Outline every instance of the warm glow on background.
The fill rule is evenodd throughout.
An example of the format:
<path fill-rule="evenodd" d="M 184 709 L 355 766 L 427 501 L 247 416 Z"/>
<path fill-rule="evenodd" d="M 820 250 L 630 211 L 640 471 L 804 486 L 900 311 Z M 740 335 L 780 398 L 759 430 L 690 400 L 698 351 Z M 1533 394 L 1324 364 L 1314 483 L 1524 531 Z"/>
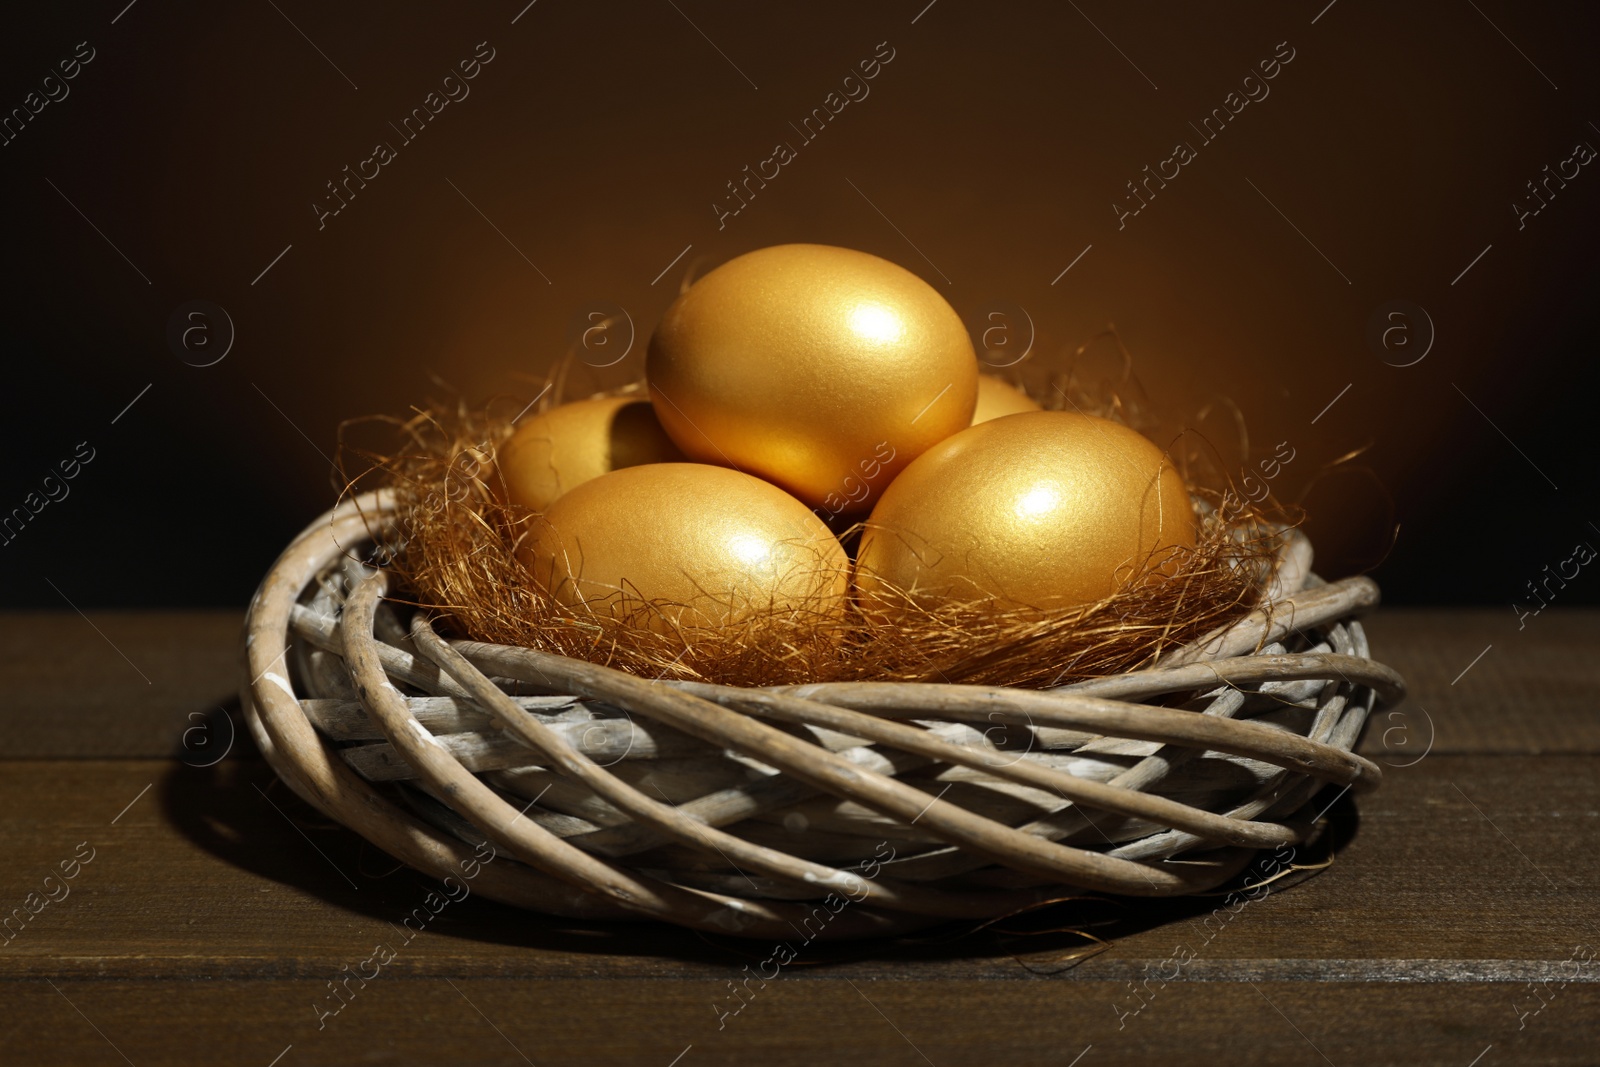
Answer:
<path fill-rule="evenodd" d="M 440 7 L 242 5 L 192 11 L 142 1 L 113 22 L 68 5 L 14 13 L 3 45 L 9 110 L 68 59 L 80 69 L 3 147 L 8 263 L 4 341 L 11 426 L 0 508 L 39 507 L 0 554 L 8 604 L 64 607 L 43 574 L 81 605 L 241 604 L 287 539 L 335 499 L 339 424 L 437 399 L 531 401 L 560 352 L 587 337 L 591 359 L 568 386 L 575 394 L 638 379 L 651 332 L 682 279 L 764 245 L 803 240 L 862 249 L 912 269 L 949 299 L 974 338 L 1030 368 L 1118 327 L 1138 381 L 1125 390 L 1166 427 L 1198 427 L 1224 467 L 1307 509 L 1320 569 L 1332 577 L 1375 565 L 1387 601 L 1507 604 L 1595 530 L 1593 448 L 1574 446 L 1595 330 L 1600 179 L 1573 146 L 1597 145 L 1586 10 L 1402 6 L 1265 4 L 1163 7 L 1158 16 L 1105 4 L 1007 7 L 918 0 L 908 5 L 531 5 Z M 83 444 L 93 455 L 64 497 L 43 480 Z M 898 324 L 868 305 L 850 319 L 863 337 L 888 338 Z M 1122 356 L 1104 343 L 1090 351 L 1094 380 L 1120 380 Z M 1585 574 L 1562 591 L 1562 603 L 1594 602 L 1600 582 Z"/>

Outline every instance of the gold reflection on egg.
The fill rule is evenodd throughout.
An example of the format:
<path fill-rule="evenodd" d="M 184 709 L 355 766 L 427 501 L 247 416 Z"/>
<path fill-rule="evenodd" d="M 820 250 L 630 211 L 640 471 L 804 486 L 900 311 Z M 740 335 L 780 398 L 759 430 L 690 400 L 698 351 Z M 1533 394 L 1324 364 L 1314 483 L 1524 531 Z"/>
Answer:
<path fill-rule="evenodd" d="M 519 551 L 538 583 L 562 603 L 654 629 L 727 626 L 757 612 L 807 612 L 836 618 L 844 612 L 849 582 L 849 561 L 840 543 L 803 503 L 768 482 L 730 469 L 691 462 L 635 466 L 603 475 L 566 493 L 535 520 Z"/>
<path fill-rule="evenodd" d="M 664 429 L 691 459 L 732 467 L 765 478 L 829 514 L 864 510 L 902 468 L 929 447 L 970 424 L 977 391 L 977 363 L 967 330 L 942 295 L 910 271 L 874 255 L 832 246 L 793 244 L 766 248 L 737 257 L 701 278 L 669 307 L 651 343 L 646 370 L 652 398 Z"/>
<path fill-rule="evenodd" d="M 564 404 L 527 418 L 498 450 L 499 471 L 508 502 L 541 511 L 573 488 L 610 471 L 647 463 L 668 462 L 684 458 L 661 427 L 648 399 L 637 397 L 601 397 Z"/>
<path fill-rule="evenodd" d="M 1153 561 L 1171 564 L 1171 546 L 1193 547 L 1197 522 L 1183 481 L 1160 448 L 1131 429 L 1105 419 L 1066 412 L 1037 411 L 978 424 L 929 449 L 900 475 L 875 506 L 858 551 L 856 585 L 868 614 L 879 616 L 889 587 L 909 595 L 921 607 L 956 601 L 993 600 L 998 606 L 1055 609 L 1097 601 L 1114 593 L 1123 582 Z"/>
<path fill-rule="evenodd" d="M 1024 392 L 997 377 L 989 375 L 979 375 L 977 401 L 972 420 L 972 426 L 1008 415 L 1042 410 L 1041 406 Z"/>

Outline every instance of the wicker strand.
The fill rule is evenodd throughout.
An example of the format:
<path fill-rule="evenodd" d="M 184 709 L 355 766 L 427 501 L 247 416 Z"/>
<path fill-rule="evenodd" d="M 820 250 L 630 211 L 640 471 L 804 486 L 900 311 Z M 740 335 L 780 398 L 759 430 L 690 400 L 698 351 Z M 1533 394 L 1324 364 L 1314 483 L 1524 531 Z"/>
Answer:
<path fill-rule="evenodd" d="M 390 740 L 437 790 L 449 798 L 450 806 L 482 829 L 489 839 L 532 867 L 568 881 L 584 891 L 600 895 L 640 915 L 673 920 L 699 929 L 755 936 L 778 936 L 804 913 L 793 907 L 740 899 L 687 888 L 634 872 L 585 853 L 528 820 L 518 819 L 518 812 L 444 751 L 410 713 L 401 695 L 383 673 L 370 631 L 387 576 L 380 571 L 357 586 L 344 608 L 345 657 L 361 702 Z M 851 909 L 847 922 L 869 915 L 869 909 Z"/>
<path fill-rule="evenodd" d="M 737 870 L 743 865 L 763 874 L 840 893 L 856 900 L 923 914 L 972 918 L 994 914 L 996 908 L 1031 906 L 1040 898 L 1031 894 L 995 894 L 992 899 L 964 897 L 885 880 L 868 881 L 856 875 L 751 843 L 683 814 L 678 808 L 652 799 L 592 761 L 535 718 L 526 715 L 463 656 L 434 633 L 426 617 L 419 612 L 410 633 L 419 650 L 470 692 L 504 730 L 542 757 L 541 762 L 563 775 L 581 782 L 629 816 L 675 841 L 719 854 Z"/>

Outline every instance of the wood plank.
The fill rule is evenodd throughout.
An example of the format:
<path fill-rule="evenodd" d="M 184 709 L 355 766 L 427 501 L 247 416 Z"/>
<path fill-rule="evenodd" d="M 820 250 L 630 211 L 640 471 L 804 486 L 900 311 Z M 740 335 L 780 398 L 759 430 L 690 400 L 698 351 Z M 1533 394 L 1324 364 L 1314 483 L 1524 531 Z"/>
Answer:
<path fill-rule="evenodd" d="M 1331 870 L 1258 901 L 1135 902 L 1126 913 L 1101 905 L 1053 914 L 1052 923 L 1113 920 L 1096 931 L 1111 947 L 1071 965 L 1085 942 L 1075 935 L 974 933 L 919 945 L 804 946 L 794 962 L 735 1001 L 729 983 L 762 968 L 772 946 L 717 942 L 652 924 L 579 927 L 470 898 L 446 906 L 408 943 L 395 928 L 429 887 L 294 801 L 260 761 L 233 757 L 205 770 L 164 761 L 25 761 L 0 764 L 0 832 L 8 847 L 0 879 L 0 913 L 49 888 L 43 877 L 93 847 L 62 900 L 44 906 L 0 944 L 0 1062 L 38 1064 L 239 1062 L 492 1064 L 605 1062 L 630 1064 L 813 1063 L 844 1051 L 887 1063 L 1019 1063 L 1144 1064 L 1166 1057 L 1194 1064 L 1358 1063 L 1521 1063 L 1591 1063 L 1600 1015 L 1600 918 L 1594 906 L 1600 848 L 1600 764 L 1592 757 L 1489 757 L 1436 754 L 1390 778 L 1357 808 L 1342 796 L 1329 813 L 1341 846 Z M 344 1003 L 327 986 L 355 970 L 371 977 L 345 986 Z M 374 974 L 373 949 L 382 942 L 398 954 Z"/>
<path fill-rule="evenodd" d="M 1593 1065 L 1600 986 L 1548 986 L 1539 1016 L 1516 1005 L 1541 1002 L 1523 983 L 1459 986 L 1282 982 L 1171 984 L 1155 994 L 1137 1017 L 1117 1009 L 1133 1000 L 1125 982 L 879 981 L 836 975 L 779 978 L 753 991 L 739 1015 L 722 1018 L 717 1007 L 729 996 L 722 980 L 398 978 L 381 973 L 331 1017 L 319 1016 L 317 982 L 255 979 L 223 983 L 71 980 L 0 983 L 8 1008 L 0 1054 L 5 1063 L 68 1067 L 129 1062 L 145 1067 L 198 1063 L 347 1067 L 351 1064 L 451 1064 L 459 1067 L 588 1064 L 689 1067 L 760 1064 L 781 1067 L 841 1062 L 946 1067 L 1042 1064 L 1079 1067 L 1180 1063 L 1188 1067 L 1280 1067 L 1284 1064 L 1391 1065 Z"/>
<path fill-rule="evenodd" d="M 242 616 L 232 611 L 46 613 L 0 613 L 0 683 L 9 697 L 0 715 L 0 758 L 117 758 L 170 756 L 181 751 L 185 732 L 221 707 L 236 708 L 238 644 Z M 1600 683 L 1600 611 L 1549 609 L 1520 630 L 1511 610 L 1378 609 L 1366 621 L 1376 656 L 1406 676 L 1412 697 L 1393 714 L 1379 713 L 1361 749 L 1401 765 L 1426 750 L 1430 737 L 1437 752 L 1600 752 L 1600 717 L 1593 714 Z M 188 734 L 194 747 L 207 739 L 203 732 Z M 207 753 L 196 750 L 191 762 L 203 762 Z"/>
<path fill-rule="evenodd" d="M 1365 623 L 1376 657 L 1399 670 L 1407 680 L 1410 698 L 1391 715 L 1382 711 L 1371 721 L 1360 752 L 1389 755 L 1393 764 L 1408 762 L 1424 752 L 1431 737 L 1434 752 L 1600 753 L 1600 655 L 1600 610 L 1550 608 L 1520 627 L 1509 605 L 1504 609 L 1379 609 Z"/>
<path fill-rule="evenodd" d="M 0 834 L 9 845 L 0 884 L 0 915 L 18 906 L 85 843 L 95 851 L 61 900 L 14 927 L 0 949 L 0 977 L 325 978 L 391 937 L 434 886 L 296 802 L 259 761 L 230 759 L 207 771 L 156 761 L 21 762 L 5 765 L 0 780 Z M 1345 795 L 1330 810 L 1334 839 L 1346 839 L 1330 871 L 1257 902 L 1215 898 L 1062 908 L 1056 924 L 1108 921 L 1095 932 L 1116 945 L 1068 973 L 1072 979 L 1134 978 L 1187 947 L 1197 956 L 1193 971 L 1230 982 L 1271 960 L 1277 977 L 1382 982 L 1460 976 L 1462 981 L 1520 981 L 1550 973 L 1581 943 L 1600 945 L 1600 911 L 1593 906 L 1600 876 L 1600 763 L 1593 757 L 1469 757 L 1435 754 L 1414 767 L 1391 772 L 1382 788 L 1356 805 Z M 442 908 L 392 968 L 397 974 L 517 977 L 684 977 L 726 974 L 769 953 L 772 946 L 736 941 L 712 943 L 685 931 L 646 923 L 587 928 L 514 910 L 474 896 Z M 1025 977 L 1084 941 L 1074 936 L 1008 937 L 988 931 L 937 945 L 807 946 L 804 963 L 860 958 L 839 967 L 854 977 L 903 979 Z"/>
<path fill-rule="evenodd" d="M 0 690 L 6 698 L 0 710 L 0 759 L 86 757 L 163 757 L 178 754 L 186 730 L 221 706 L 236 706 L 243 615 L 238 611 L 102 612 L 60 612 L 0 612 Z M 199 735 L 190 735 L 191 744 L 203 740 Z"/>

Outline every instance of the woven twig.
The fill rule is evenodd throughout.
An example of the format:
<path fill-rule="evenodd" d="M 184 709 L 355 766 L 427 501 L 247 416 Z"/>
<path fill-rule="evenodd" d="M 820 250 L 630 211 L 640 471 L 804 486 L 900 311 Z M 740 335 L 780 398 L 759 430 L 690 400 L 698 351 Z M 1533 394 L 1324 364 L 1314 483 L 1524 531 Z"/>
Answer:
<path fill-rule="evenodd" d="M 1401 697 L 1402 679 L 1371 658 L 1355 613 L 1377 602 L 1377 588 L 1364 578 L 1324 585 L 1311 574 L 1305 540 L 1289 535 L 1267 604 L 1250 616 L 1140 671 L 1044 690 L 865 681 L 755 689 L 644 679 L 599 665 L 522 648 L 441 639 L 423 614 L 404 621 L 385 597 L 388 574 L 353 562 L 358 549 L 388 532 L 390 498 L 372 494 L 342 504 L 296 538 L 265 579 L 249 613 L 244 707 L 259 745 L 280 775 L 304 799 L 413 867 L 446 877 L 487 840 L 501 854 L 476 884 L 488 897 L 576 918 L 658 918 L 705 930 L 749 936 L 850 938 L 905 931 L 946 919 L 992 918 L 1085 889 L 1140 897 L 1204 892 L 1236 876 L 1256 850 L 1303 842 L 1312 829 L 1303 809 L 1326 783 L 1363 791 L 1379 784 L 1380 768 L 1350 751 L 1375 703 Z"/>

